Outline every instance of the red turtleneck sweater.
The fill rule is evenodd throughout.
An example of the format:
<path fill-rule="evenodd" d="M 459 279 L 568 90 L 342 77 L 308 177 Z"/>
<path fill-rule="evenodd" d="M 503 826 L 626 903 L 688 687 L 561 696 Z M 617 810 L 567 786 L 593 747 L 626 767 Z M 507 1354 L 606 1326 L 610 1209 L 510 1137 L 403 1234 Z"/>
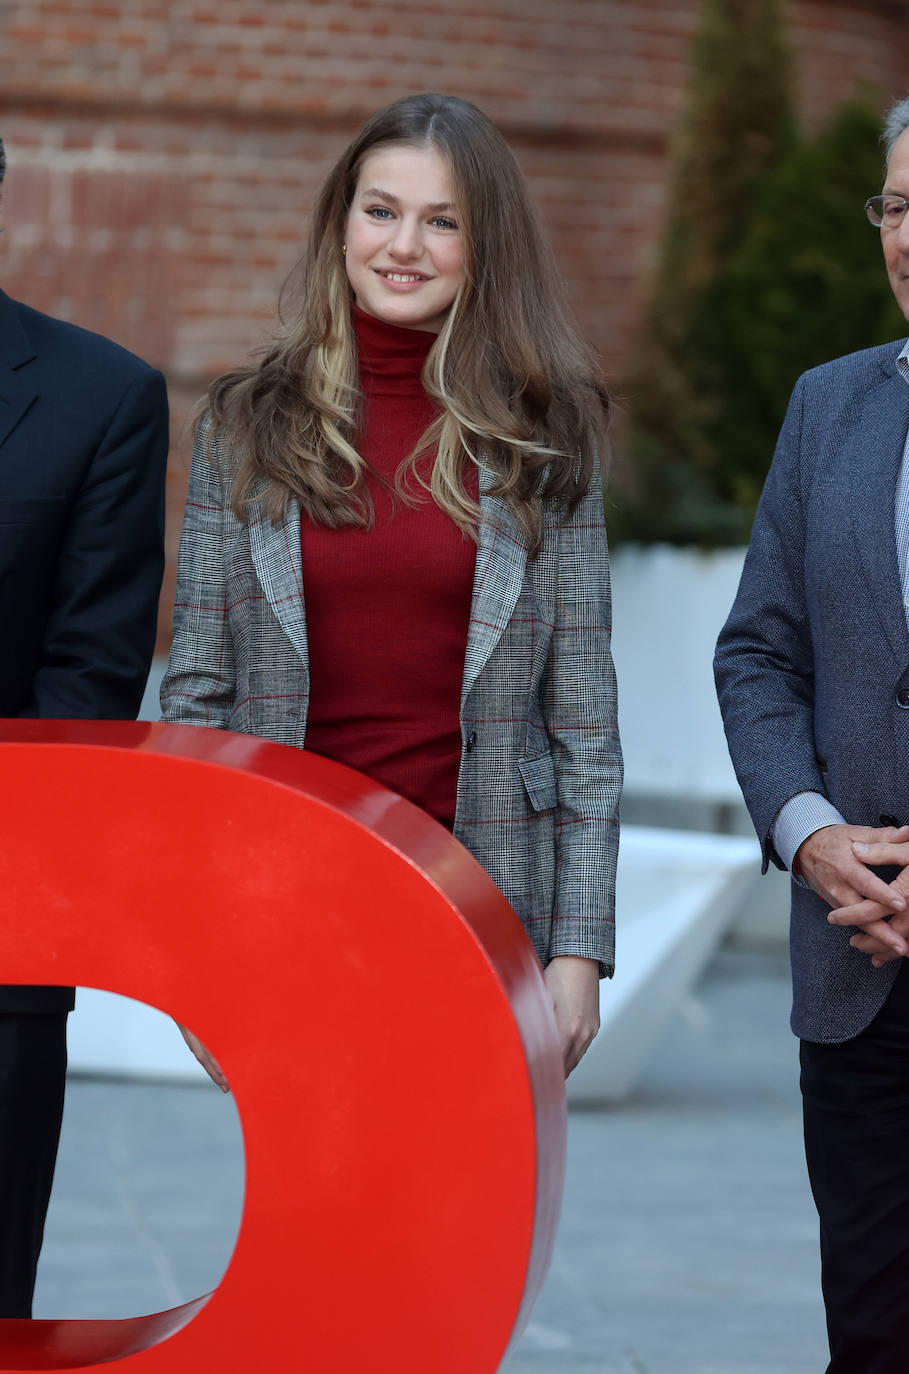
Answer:
<path fill-rule="evenodd" d="M 405 505 L 370 474 L 366 480 L 376 514 L 371 529 L 328 530 L 303 516 L 301 545 L 311 684 L 305 747 L 358 769 L 416 803 L 449 827 L 453 823 L 461 748 L 459 710 L 475 560 L 475 546 L 420 488 L 418 505 Z M 364 426 L 357 448 L 372 470 L 391 481 L 437 412 L 421 386 L 420 375 L 435 334 L 389 325 L 354 308 L 354 321 L 364 402 Z M 421 459 L 421 470 L 428 475 L 433 457 Z M 477 494 L 475 469 L 471 468 L 472 494 Z"/>

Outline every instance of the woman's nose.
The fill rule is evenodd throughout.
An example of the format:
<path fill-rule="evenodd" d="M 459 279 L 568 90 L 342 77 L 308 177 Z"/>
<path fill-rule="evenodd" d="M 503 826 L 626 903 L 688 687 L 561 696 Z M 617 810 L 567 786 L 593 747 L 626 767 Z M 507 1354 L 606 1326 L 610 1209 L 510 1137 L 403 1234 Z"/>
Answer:
<path fill-rule="evenodd" d="M 419 229 L 416 223 L 405 218 L 401 218 L 396 223 L 394 232 L 389 242 L 389 250 L 398 257 L 407 258 L 418 257 L 422 250 Z"/>

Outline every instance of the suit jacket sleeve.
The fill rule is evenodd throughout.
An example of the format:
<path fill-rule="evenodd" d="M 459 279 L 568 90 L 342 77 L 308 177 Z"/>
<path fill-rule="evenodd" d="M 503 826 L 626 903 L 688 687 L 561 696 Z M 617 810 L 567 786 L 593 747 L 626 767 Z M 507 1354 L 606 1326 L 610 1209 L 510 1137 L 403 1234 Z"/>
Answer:
<path fill-rule="evenodd" d="M 597 958 L 602 976 L 611 976 L 614 969 L 615 881 L 619 836 L 619 804 L 623 771 L 618 732 L 616 679 L 610 650 L 611 594 L 601 481 L 596 470 L 589 491 L 570 519 L 560 525 L 553 572 L 554 629 L 552 647 L 543 684 L 543 705 L 555 768 L 557 804 L 557 885 L 549 958 L 566 955 Z"/>
<path fill-rule="evenodd" d="M 168 666 L 161 688 L 161 702 L 164 720 L 227 729 L 235 697 L 235 661 L 228 616 L 227 585 L 224 569 L 231 516 L 226 479 L 222 472 L 220 447 L 207 414 L 200 421 L 196 432 L 187 500 L 179 551 L 173 639 Z"/>
<path fill-rule="evenodd" d="M 806 504 L 813 470 L 812 454 L 803 452 L 806 393 L 810 378 L 801 378 L 792 396 L 757 512 L 737 598 L 719 638 L 714 665 L 719 700 L 732 761 L 763 850 L 765 871 L 770 861 L 784 867 L 772 844 L 772 826 L 783 805 L 799 792 L 827 793 L 816 758 L 814 739 L 814 657 L 804 578 Z"/>
<path fill-rule="evenodd" d="M 41 660 L 33 679 L 31 699 L 21 714 L 29 717 L 133 719 L 139 708 L 154 648 L 158 601 L 164 565 L 164 500 L 168 437 L 167 389 L 160 373 L 144 367 L 140 375 L 128 385 L 97 448 L 70 511 L 57 561 L 53 605 L 43 637 Z"/>

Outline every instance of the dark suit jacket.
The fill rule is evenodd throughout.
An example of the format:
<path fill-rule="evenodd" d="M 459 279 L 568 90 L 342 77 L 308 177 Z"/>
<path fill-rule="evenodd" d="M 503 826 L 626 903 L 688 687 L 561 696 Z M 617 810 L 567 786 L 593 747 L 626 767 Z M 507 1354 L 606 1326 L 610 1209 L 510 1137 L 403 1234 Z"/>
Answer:
<path fill-rule="evenodd" d="M 154 647 L 158 596 L 163 572 L 164 482 L 168 442 L 166 389 L 162 375 L 111 341 L 32 310 L 0 292 L 0 688 L 0 717 L 133 719 L 137 714 Z M 0 989 L 0 1011 L 54 1011 L 73 1005 L 67 989 Z"/>
<path fill-rule="evenodd" d="M 845 357 L 809 372 L 796 385 L 758 510 L 738 595 L 717 646 L 715 672 L 730 752 L 767 861 L 780 862 L 772 849 L 772 825 L 783 804 L 800 790 L 815 790 L 828 797 L 849 823 L 877 826 L 885 815 L 909 821 L 909 712 L 897 699 L 909 690 L 909 634 L 898 570 L 894 526 L 895 491 L 909 424 L 909 386 L 896 369 L 899 342 Z M 792 883 L 791 948 L 794 993 L 793 1028 L 800 1037 L 821 1043 L 849 1039 L 866 1027 L 886 999 L 900 962 L 877 969 L 848 943 L 852 931 L 827 924 L 827 907 L 809 888 Z"/>

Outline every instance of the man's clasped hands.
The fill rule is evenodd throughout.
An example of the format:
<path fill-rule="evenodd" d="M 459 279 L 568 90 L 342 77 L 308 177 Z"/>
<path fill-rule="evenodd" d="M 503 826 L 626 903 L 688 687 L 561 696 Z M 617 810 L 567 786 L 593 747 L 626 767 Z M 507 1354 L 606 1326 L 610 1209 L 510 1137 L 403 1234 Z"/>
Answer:
<path fill-rule="evenodd" d="M 833 824 L 817 830 L 804 841 L 797 852 L 795 868 L 832 909 L 827 918 L 831 924 L 859 928 L 849 941 L 852 946 L 869 955 L 875 968 L 909 953 L 909 826 L 880 828 L 842 824 Z M 902 870 L 889 885 L 870 870 L 878 866 L 897 866 Z"/>

